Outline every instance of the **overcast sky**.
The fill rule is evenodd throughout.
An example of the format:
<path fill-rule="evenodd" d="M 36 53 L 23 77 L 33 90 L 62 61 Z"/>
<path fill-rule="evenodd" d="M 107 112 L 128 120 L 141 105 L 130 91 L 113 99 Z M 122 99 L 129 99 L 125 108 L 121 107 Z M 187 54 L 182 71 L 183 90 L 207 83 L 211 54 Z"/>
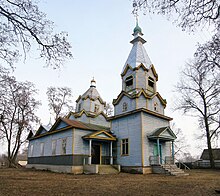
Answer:
<path fill-rule="evenodd" d="M 135 24 L 135 19 L 132 13 L 132 0 L 116 0 L 106 1 L 96 0 L 90 1 L 50 0 L 42 0 L 40 3 L 40 9 L 47 14 L 47 17 L 55 23 L 55 32 L 67 31 L 69 35 L 69 40 L 72 46 L 73 59 L 66 63 L 61 70 L 54 70 L 49 68 L 45 68 L 45 63 L 41 60 L 37 59 L 35 51 L 29 53 L 26 62 L 21 61 L 16 64 L 16 69 L 14 73 L 18 80 L 27 80 L 33 82 L 39 90 L 38 99 L 42 101 L 42 105 L 37 113 L 43 124 L 49 124 L 50 116 L 46 94 L 47 87 L 52 86 L 67 86 L 71 88 L 74 96 L 73 101 L 75 107 L 75 100 L 89 88 L 92 77 L 96 79 L 97 89 L 102 97 L 106 102 L 111 102 L 121 92 L 121 72 L 132 46 L 129 42 L 133 39 L 132 35 Z M 173 104 L 175 100 L 174 91 L 174 86 L 177 82 L 179 77 L 179 71 L 188 59 L 192 57 L 198 42 L 203 43 L 212 36 L 205 28 L 203 32 L 198 29 L 193 35 L 183 31 L 174 24 L 163 16 L 153 15 L 146 15 L 140 14 L 139 19 L 139 24 L 144 34 L 143 38 L 147 41 L 145 47 L 150 58 L 156 69 L 159 76 L 159 80 L 157 84 L 157 90 L 168 102 L 165 114 L 173 118 L 176 125 L 183 130 L 187 137 L 189 144 L 192 144 L 193 149 L 192 154 L 199 154 L 202 149 L 198 149 L 193 134 L 199 131 L 195 119 L 182 116 L 181 113 L 172 111 Z"/>

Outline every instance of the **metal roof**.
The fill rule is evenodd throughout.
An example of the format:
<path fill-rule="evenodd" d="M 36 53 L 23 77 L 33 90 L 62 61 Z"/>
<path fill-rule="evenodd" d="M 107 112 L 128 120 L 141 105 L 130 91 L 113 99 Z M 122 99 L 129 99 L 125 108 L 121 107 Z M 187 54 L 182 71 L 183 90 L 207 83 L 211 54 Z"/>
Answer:
<path fill-rule="evenodd" d="M 148 70 L 152 64 L 152 63 L 143 45 L 146 41 L 140 36 L 143 34 L 136 34 L 138 35 L 134 35 L 134 39 L 130 42 L 134 45 L 133 46 L 131 50 L 123 68 L 122 72 L 122 74 L 125 69 L 128 64 L 131 68 L 139 67 L 138 66 L 142 63 Z"/>

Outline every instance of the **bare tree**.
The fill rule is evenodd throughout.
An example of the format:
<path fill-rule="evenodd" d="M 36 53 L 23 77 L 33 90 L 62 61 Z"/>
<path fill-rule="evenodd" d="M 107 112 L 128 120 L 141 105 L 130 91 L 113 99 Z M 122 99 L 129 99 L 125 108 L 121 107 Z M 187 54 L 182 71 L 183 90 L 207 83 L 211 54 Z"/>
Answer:
<path fill-rule="evenodd" d="M 33 122 L 38 122 L 38 118 L 35 114 L 35 110 L 37 109 L 40 104 L 34 97 L 37 91 L 32 83 L 28 82 L 17 82 L 15 78 L 7 75 L 2 75 L 3 78 L 0 84 L 0 137 L 6 142 L 7 148 L 7 157 L 10 167 L 16 166 L 16 158 L 18 153 L 21 146 L 25 141 L 28 133 L 32 128 Z"/>
<path fill-rule="evenodd" d="M 219 20 L 220 16 L 220 1 L 218 0 L 211 0 L 207 1 L 201 0 L 166 0 L 168 1 L 160 0 L 133 0 L 133 6 L 134 8 L 132 13 L 137 14 L 139 10 L 143 10 L 145 12 L 143 13 L 150 12 L 165 15 L 171 16 L 172 15 L 176 17 L 175 21 L 178 21 L 179 26 L 184 30 L 186 29 L 190 30 L 194 30 L 197 26 L 202 26 L 208 24 L 208 25 L 212 24 L 216 25 L 216 29 L 220 22 Z"/>
<path fill-rule="evenodd" d="M 199 127 L 201 128 L 202 132 L 206 137 L 210 160 L 210 164 L 213 169 L 215 167 L 214 162 L 212 151 L 212 140 L 215 136 L 219 134 L 220 130 L 220 106 L 219 108 L 220 102 L 220 71 L 217 65 L 214 70 L 213 66 L 207 66 L 206 61 L 203 59 L 195 58 L 194 60 L 187 64 L 185 70 L 182 71 L 181 81 L 177 84 L 176 89 L 179 94 L 179 100 L 176 109 L 181 109 L 184 113 L 188 113 L 198 118 L 199 122 Z"/>
<path fill-rule="evenodd" d="M 63 63 L 67 59 L 72 57 L 70 50 L 71 46 L 67 40 L 67 33 L 63 32 L 56 34 L 52 35 L 53 31 L 53 23 L 47 19 L 45 14 L 39 10 L 36 0 L 0 0 L 0 57 L 1 61 L 5 62 L 12 67 L 13 63 L 22 55 L 18 53 L 23 49 L 23 54 L 25 60 L 26 54 L 31 48 L 32 44 L 37 44 L 38 48 L 40 52 L 39 56 L 44 59 L 45 59 L 48 66 L 52 66 L 54 68 L 59 68 Z"/>
<path fill-rule="evenodd" d="M 49 108 L 54 115 L 55 115 L 55 120 L 56 120 L 61 116 L 62 116 L 67 113 L 73 110 L 73 107 L 71 106 L 72 102 L 71 97 L 72 99 L 72 92 L 70 88 L 66 87 L 48 87 L 46 95 L 47 93 L 49 104 Z"/>
<path fill-rule="evenodd" d="M 113 107 L 111 103 L 107 103 L 105 107 L 104 108 L 104 113 L 108 116 L 112 116 L 113 114 Z"/>
<path fill-rule="evenodd" d="M 199 45 L 196 52 L 195 52 L 194 56 L 202 62 L 204 62 L 205 65 L 213 69 L 219 69 L 220 67 L 220 34 L 216 33 L 212 38 L 211 40 L 206 43 L 202 45 Z"/>
<path fill-rule="evenodd" d="M 172 123 L 171 126 L 171 128 L 177 137 L 177 138 L 174 143 L 174 153 L 175 157 L 182 158 L 183 158 L 184 154 L 187 153 L 188 153 L 188 149 L 186 149 L 190 146 L 189 145 L 186 140 L 185 136 L 182 130 L 182 129 L 176 127 L 175 123 Z"/>

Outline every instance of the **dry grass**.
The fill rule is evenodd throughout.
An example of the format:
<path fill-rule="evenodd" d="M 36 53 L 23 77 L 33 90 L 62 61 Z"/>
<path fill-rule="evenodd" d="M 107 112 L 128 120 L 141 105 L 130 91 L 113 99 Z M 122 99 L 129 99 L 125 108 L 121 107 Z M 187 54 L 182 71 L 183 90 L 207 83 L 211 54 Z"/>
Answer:
<path fill-rule="evenodd" d="M 38 171 L 27 169 L 0 169 L 0 195 L 13 195 L 17 196 L 24 195 L 47 195 L 45 196 L 54 195 L 191 195 L 217 195 L 214 189 L 220 189 L 220 170 L 191 170 L 189 176 L 183 177 L 166 176 L 153 174 L 145 175 L 131 174 L 121 173 L 117 175 L 82 175 L 62 174 L 43 171 Z"/>

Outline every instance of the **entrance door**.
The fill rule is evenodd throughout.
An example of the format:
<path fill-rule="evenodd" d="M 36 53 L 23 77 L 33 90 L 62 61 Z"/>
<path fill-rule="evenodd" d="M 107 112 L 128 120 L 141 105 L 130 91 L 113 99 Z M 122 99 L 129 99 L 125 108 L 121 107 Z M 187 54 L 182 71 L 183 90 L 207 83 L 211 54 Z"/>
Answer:
<path fill-rule="evenodd" d="M 100 164 L 100 147 L 102 146 L 95 144 L 93 145 L 92 146 L 92 164 Z"/>
<path fill-rule="evenodd" d="M 154 148 L 153 152 L 154 156 L 160 156 L 160 163 L 162 163 L 162 147 L 160 143 L 159 146 L 160 153 L 159 155 L 158 148 L 157 144 L 158 143 L 154 144 Z"/>

